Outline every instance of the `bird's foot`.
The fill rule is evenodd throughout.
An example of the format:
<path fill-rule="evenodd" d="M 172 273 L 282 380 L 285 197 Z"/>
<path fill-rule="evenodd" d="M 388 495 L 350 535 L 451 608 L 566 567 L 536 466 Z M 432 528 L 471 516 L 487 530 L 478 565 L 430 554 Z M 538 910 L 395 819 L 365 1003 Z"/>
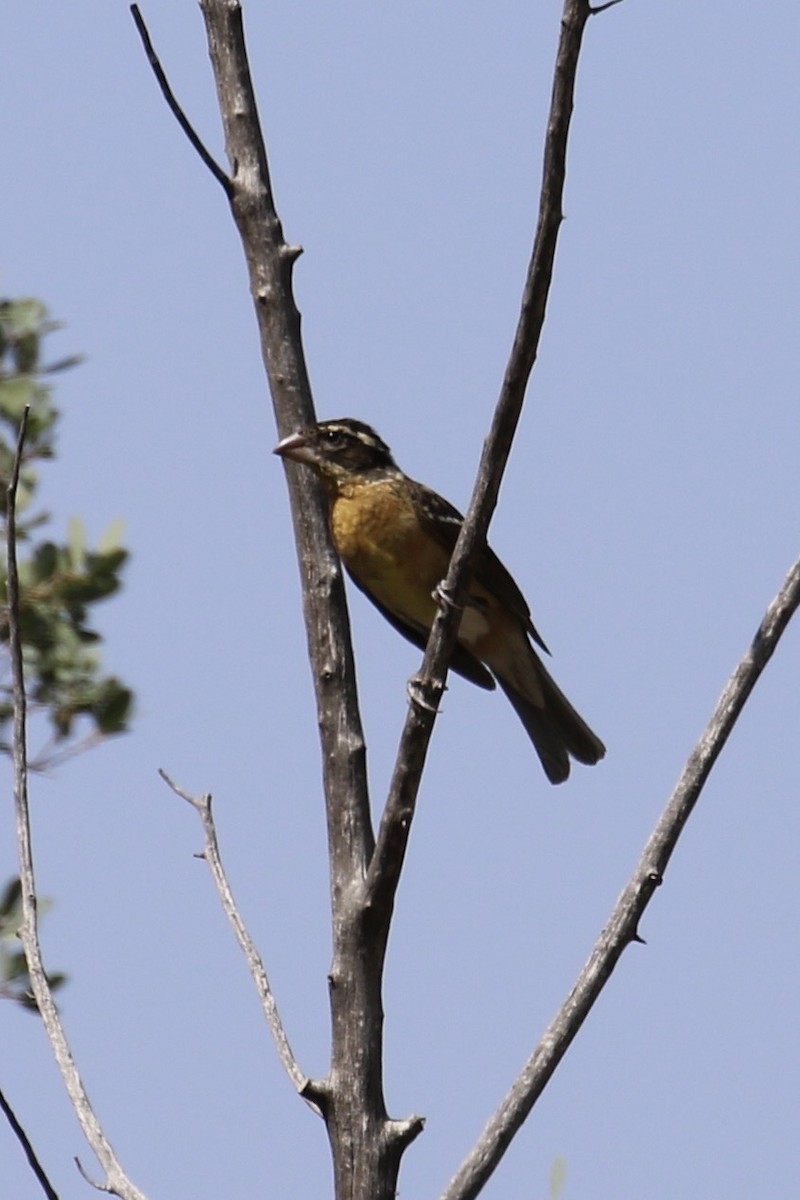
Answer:
<path fill-rule="evenodd" d="M 456 602 L 455 595 L 451 590 L 447 588 L 445 580 L 441 580 L 436 586 L 431 594 L 433 599 L 438 606 L 444 609 L 455 609 L 459 611 L 463 611 L 464 605 Z"/>

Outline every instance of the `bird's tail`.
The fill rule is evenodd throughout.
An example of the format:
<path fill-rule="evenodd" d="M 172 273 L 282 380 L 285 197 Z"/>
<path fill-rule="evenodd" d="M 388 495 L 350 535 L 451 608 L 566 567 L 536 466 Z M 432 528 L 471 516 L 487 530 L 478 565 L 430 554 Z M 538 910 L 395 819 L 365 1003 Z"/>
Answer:
<path fill-rule="evenodd" d="M 590 766 L 596 763 L 605 756 L 605 745 L 572 706 L 531 648 L 542 697 L 537 704 L 529 700 L 504 679 L 498 677 L 498 682 L 520 718 L 535 748 L 550 782 L 556 784 L 566 780 L 570 772 L 570 757 Z"/>

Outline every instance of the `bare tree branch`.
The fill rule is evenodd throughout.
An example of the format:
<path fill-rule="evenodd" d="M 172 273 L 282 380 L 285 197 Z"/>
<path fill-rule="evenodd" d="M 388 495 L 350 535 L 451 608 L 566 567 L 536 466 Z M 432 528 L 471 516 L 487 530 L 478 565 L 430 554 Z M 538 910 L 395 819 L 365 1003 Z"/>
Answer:
<path fill-rule="evenodd" d="M 423 1125 L 417 1116 L 394 1122 L 387 1115 L 383 1093 L 383 1016 L 381 990 L 384 945 L 376 945 L 370 918 L 363 905 L 363 883 L 375 843 L 368 798 L 365 749 L 359 711 L 341 567 L 330 540 L 327 501 L 320 487 L 290 462 L 287 473 L 301 574 L 309 654 L 316 693 L 325 786 L 332 901 L 333 957 L 329 978 L 332 1032 L 331 1066 L 326 1080 L 307 1086 L 306 1092 L 323 1110 L 333 1151 L 336 1197 L 368 1197 L 372 1200 L 394 1200 L 401 1152 Z M 247 57 L 239 0 L 201 0 L 231 173 L 230 207 L 242 240 L 259 327 L 263 357 L 281 437 L 315 421 L 315 416 L 301 340 L 301 324 L 292 289 L 292 270 L 300 250 L 285 241 L 273 198 L 270 176 Z"/>
<path fill-rule="evenodd" d="M 633 873 L 574 986 L 534 1052 L 439 1200 L 471 1200 L 479 1194 L 557 1067 L 611 975 L 624 950 L 631 942 L 640 941 L 638 925 L 657 887 L 661 884 L 673 851 L 718 756 L 757 681 L 776 648 L 790 620 L 800 605 L 800 562 L 798 558 L 766 612 L 752 642 L 723 691 L 711 719 L 695 747 Z"/>
<path fill-rule="evenodd" d="M 11 1128 L 21 1145 L 32 1171 L 39 1182 L 46 1197 L 50 1200 L 59 1200 L 58 1196 L 49 1181 L 41 1165 L 30 1141 L 1 1089 L 0 1092 L 0 1108 L 5 1116 Z"/>
<path fill-rule="evenodd" d="M 164 770 L 159 769 L 159 774 L 173 792 L 192 806 L 200 818 L 204 830 L 205 846 L 202 856 L 208 865 L 224 911 L 244 954 L 281 1061 L 292 1084 L 301 1095 L 306 1095 L 310 1080 L 299 1067 L 286 1036 L 263 962 L 238 910 L 222 863 L 212 808 L 212 798 L 208 793 L 196 798 L 176 784 Z"/>
<path fill-rule="evenodd" d="M 226 151 L 231 167 L 231 210 L 243 244 L 260 333 L 262 351 L 280 436 L 313 422 L 315 415 L 301 339 L 301 322 L 292 291 L 292 268 L 301 250 L 286 243 L 274 203 L 269 170 L 247 58 L 239 0 L 202 0 L 201 4 L 225 133 Z M 293 464 L 286 465 L 302 581 L 309 652 L 316 692 L 328 808 L 329 837 L 337 854 L 336 873 L 362 871 L 374 845 L 367 791 L 365 747 L 358 709 L 354 667 L 341 568 L 329 538 L 327 502 L 321 489 Z M 335 809 L 329 798 L 337 796 Z"/>
<path fill-rule="evenodd" d="M 29 411 L 27 406 L 21 421 L 13 468 L 7 488 L 6 534 L 9 642 L 14 700 L 13 747 L 14 792 L 23 920 L 20 932 L 33 994 L 71 1102 L 82 1129 L 106 1176 L 105 1190 L 125 1200 L 146 1200 L 145 1196 L 127 1178 L 92 1108 L 69 1047 L 43 964 L 38 933 L 37 906 L 27 785 L 26 706 L 22 645 L 19 623 L 20 594 L 16 554 L 16 499 Z"/>
<path fill-rule="evenodd" d="M 131 4 L 130 10 L 149 62 L 165 100 L 194 149 L 230 198 L 232 189 L 231 180 L 209 152 L 191 124 L 175 96 L 153 46 L 148 29 L 137 4 Z"/>
<path fill-rule="evenodd" d="M 379 918 L 388 926 L 414 812 L 420 780 L 458 628 L 459 600 L 467 580 L 472 555 L 485 539 L 536 356 L 545 317 L 560 224 L 566 172 L 566 156 L 578 62 L 584 29 L 591 13 L 587 0 L 565 0 L 546 135 L 537 227 L 513 344 L 489 434 L 485 442 L 473 495 L 440 594 L 440 604 L 411 700 L 367 883 L 369 900 Z"/>

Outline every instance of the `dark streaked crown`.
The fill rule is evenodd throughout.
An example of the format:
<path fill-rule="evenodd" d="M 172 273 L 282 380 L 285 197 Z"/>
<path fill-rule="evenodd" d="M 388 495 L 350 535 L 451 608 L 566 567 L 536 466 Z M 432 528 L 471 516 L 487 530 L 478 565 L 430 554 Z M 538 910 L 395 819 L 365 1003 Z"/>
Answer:
<path fill-rule="evenodd" d="M 389 448 L 372 427 L 363 422 L 348 418 L 343 418 L 321 422 L 305 431 L 305 435 L 325 457 L 350 470 L 361 472 L 383 467 L 393 468 L 395 464 Z"/>

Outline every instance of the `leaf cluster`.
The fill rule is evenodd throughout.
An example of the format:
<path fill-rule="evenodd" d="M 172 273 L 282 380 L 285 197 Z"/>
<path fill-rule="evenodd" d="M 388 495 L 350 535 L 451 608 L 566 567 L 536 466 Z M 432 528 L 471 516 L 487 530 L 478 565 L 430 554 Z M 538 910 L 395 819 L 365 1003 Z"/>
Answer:
<path fill-rule="evenodd" d="M 28 699 L 36 709 L 47 713 L 57 745 L 74 736 L 77 717 L 89 718 L 94 737 L 124 732 L 131 714 L 134 694 L 117 677 L 103 674 L 100 650 L 101 636 L 92 626 L 93 606 L 117 592 L 128 553 L 121 543 L 121 525 L 114 521 L 95 550 L 88 549 L 83 522 L 73 517 L 65 544 L 36 536 L 40 528 L 50 520 L 49 513 L 34 510 L 39 464 L 55 455 L 55 432 L 59 414 L 53 401 L 48 378 L 80 361 L 75 356 L 46 366 L 42 364 L 42 342 L 57 327 L 39 300 L 0 300 L 0 519 L 4 520 L 7 509 L 7 489 L 13 466 L 20 421 L 26 408 L 30 409 L 17 498 L 18 569 L 20 584 L 20 622 Z M 0 570 L 0 647 L 8 645 L 7 564 L 4 537 Z M 6 731 L 14 711 L 9 685 L 0 682 L 0 751 L 8 751 Z"/>

